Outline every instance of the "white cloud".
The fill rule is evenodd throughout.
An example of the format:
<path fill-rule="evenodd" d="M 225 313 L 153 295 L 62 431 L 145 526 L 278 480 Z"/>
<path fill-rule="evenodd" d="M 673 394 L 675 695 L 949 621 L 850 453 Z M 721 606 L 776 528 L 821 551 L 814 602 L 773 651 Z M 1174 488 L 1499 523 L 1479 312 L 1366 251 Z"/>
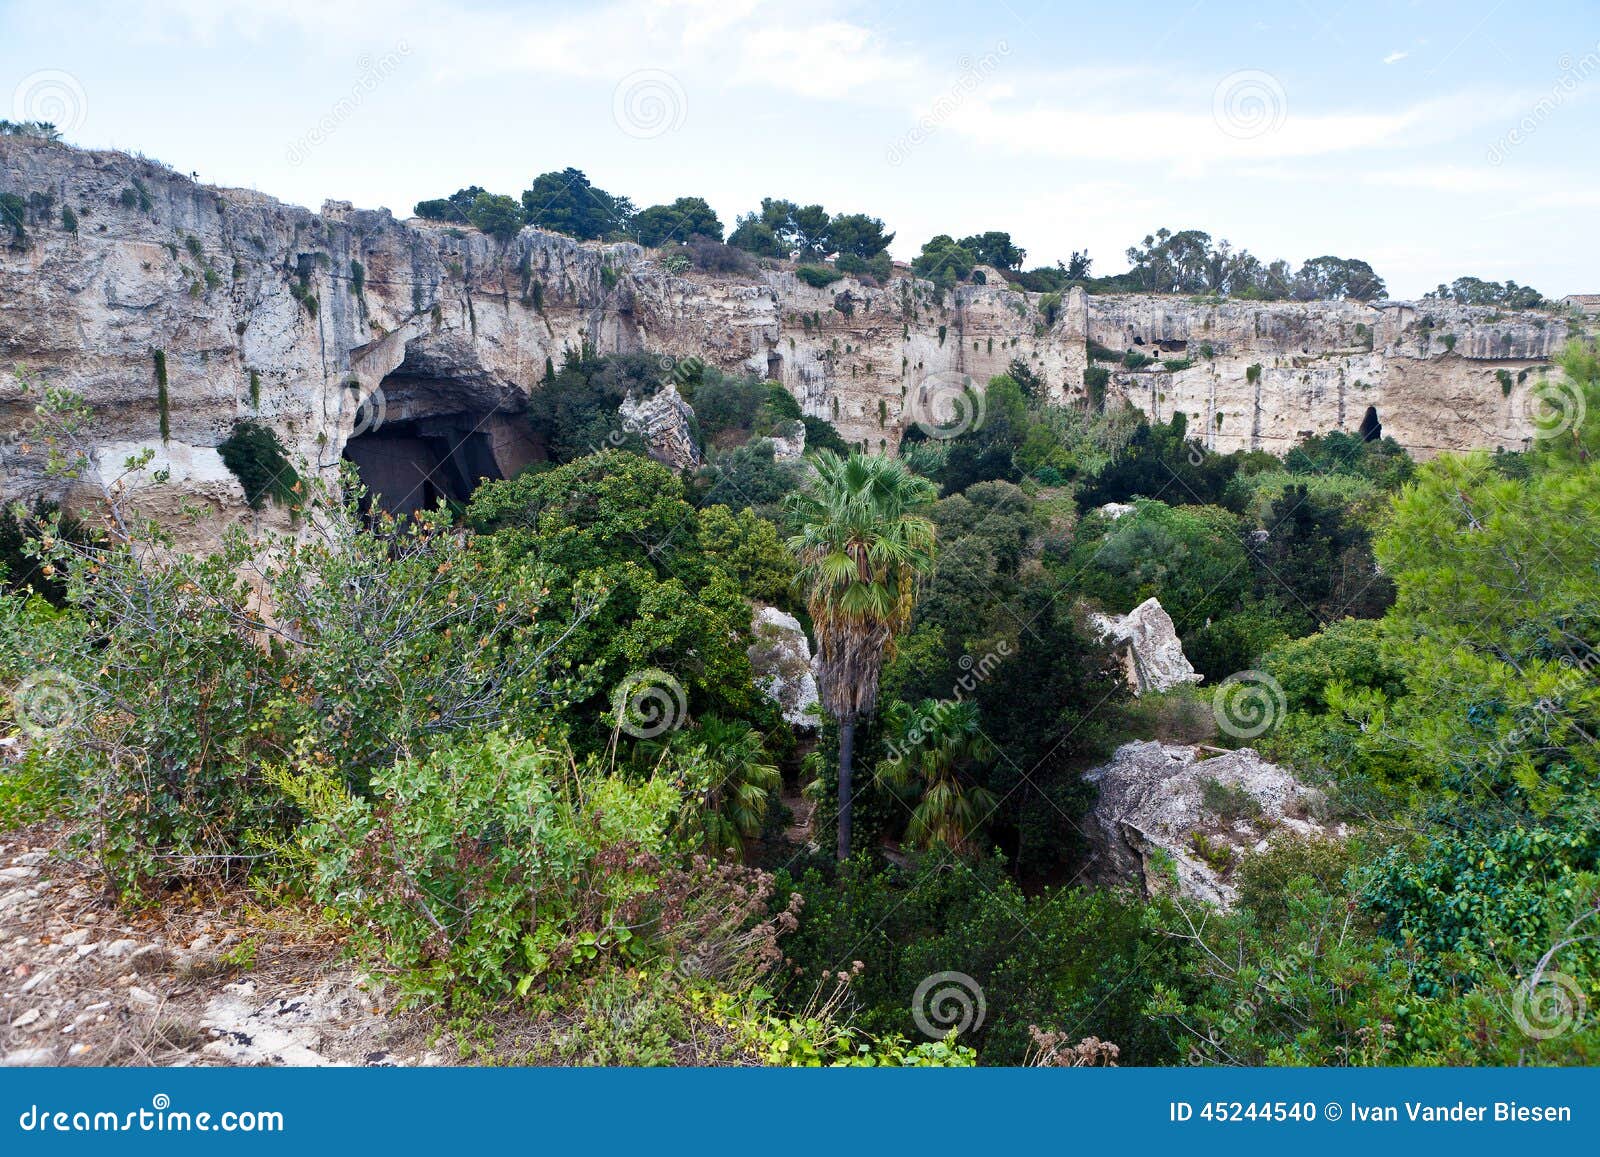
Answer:
<path fill-rule="evenodd" d="M 1001 101 L 980 91 L 949 118 L 950 128 L 974 139 L 1022 153 L 1094 160 L 1167 163 L 1192 174 L 1211 161 L 1304 158 L 1449 140 L 1505 114 L 1509 99 L 1466 93 L 1380 112 L 1300 110 L 1291 95 L 1285 96 L 1278 115 L 1264 118 L 1269 127 L 1256 136 L 1245 135 L 1222 114 L 1214 115 L 1209 97 L 1140 108 L 1089 107 Z"/>
<path fill-rule="evenodd" d="M 1383 65 L 1391 65 L 1407 58 L 1411 54 L 1407 51 L 1397 50 L 1391 52 L 1382 59 Z"/>

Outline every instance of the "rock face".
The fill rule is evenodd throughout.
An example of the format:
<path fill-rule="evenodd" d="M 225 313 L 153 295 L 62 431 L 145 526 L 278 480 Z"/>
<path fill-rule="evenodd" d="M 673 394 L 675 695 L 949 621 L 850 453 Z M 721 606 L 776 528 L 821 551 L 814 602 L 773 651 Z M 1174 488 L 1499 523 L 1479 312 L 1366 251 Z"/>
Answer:
<path fill-rule="evenodd" d="M 697 430 L 693 408 L 679 395 L 675 382 L 669 381 L 648 398 L 641 399 L 630 394 L 618 410 L 627 427 L 642 435 L 651 457 L 678 470 L 691 469 L 700 465 L 702 458 L 696 436 Z"/>
<path fill-rule="evenodd" d="M 807 636 L 796 618 L 774 607 L 757 605 L 752 622 L 753 643 L 747 648 L 760 689 L 779 706 L 785 720 L 793 726 L 814 730 L 818 728 L 821 719 L 808 710 L 820 701 L 812 666 L 812 656 Z"/>
<path fill-rule="evenodd" d="M 208 188 L 146 159 L 8 136 L 0 139 L 0 188 L 28 205 L 22 235 L 0 250 L 0 466 L 6 498 L 49 492 L 39 443 L 27 441 L 34 403 L 10 371 L 22 364 L 37 383 L 81 392 L 96 413 L 86 437 L 105 471 L 145 447 L 170 467 L 180 499 L 205 506 L 219 523 L 247 517 L 242 496 L 215 450 L 240 417 L 270 423 L 309 476 L 332 479 L 343 457 L 387 463 L 392 488 L 450 495 L 542 456 L 518 416 L 547 368 L 575 348 L 699 357 L 723 370 L 759 373 L 783 383 L 808 415 L 829 419 L 851 444 L 892 452 L 923 400 L 982 383 L 1020 360 L 1058 401 L 1081 400 L 1091 354 L 1111 373 L 1106 392 L 1165 420 L 1183 411 L 1194 435 L 1219 452 L 1244 447 L 1285 451 L 1304 433 L 1380 427 L 1414 451 L 1525 445 L 1532 433 L 1529 392 L 1569 331 L 1561 317 L 1429 303 L 1206 303 L 1170 296 L 1030 295 L 994 279 L 945 291 L 903 273 L 876 287 L 848 277 L 818 290 L 777 266 L 735 277 L 669 273 L 638 245 L 587 243 L 529 228 L 509 240 L 329 201 L 319 214 L 246 190 Z M 1129 370 L 1126 350 L 1152 360 Z"/>
<path fill-rule="evenodd" d="M 1263 449 L 1283 453 L 1307 434 L 1378 427 L 1420 457 L 1473 448 L 1523 449 L 1533 434 L 1530 392 L 1568 337 L 1568 322 L 1552 314 L 1428 302 L 1198 302 L 1174 296 L 1089 297 L 1084 329 L 1100 364 L 1111 371 L 1110 390 L 1160 421 L 1185 413 L 1190 434 L 1214 450 Z M 1127 370 L 1123 360 L 1129 351 L 1153 360 L 1138 370 Z"/>
<path fill-rule="evenodd" d="M 1086 826 L 1095 851 L 1089 873 L 1102 884 L 1138 883 L 1149 895 L 1167 886 L 1169 877 L 1152 863 L 1152 856 L 1166 857 L 1176 868 L 1178 889 L 1184 895 L 1226 907 L 1237 898 L 1231 874 L 1245 854 L 1262 851 L 1285 833 L 1311 837 L 1340 837 L 1344 832 L 1314 819 L 1325 803 L 1321 793 L 1298 782 L 1290 771 L 1265 761 L 1253 750 L 1243 749 L 1201 758 L 1195 748 L 1138 741 L 1120 747 L 1111 762 L 1085 775 L 1100 791 Z"/>
<path fill-rule="evenodd" d="M 1093 620 L 1106 639 L 1116 645 L 1125 669 L 1128 684 L 1135 694 L 1167 691 L 1185 683 L 1199 683 L 1203 678 L 1188 661 L 1172 621 L 1157 599 L 1152 596 L 1124 616 L 1095 615 Z"/>
<path fill-rule="evenodd" d="M 806 443 L 806 431 L 803 422 L 792 420 L 777 427 L 770 438 L 774 451 L 774 459 L 778 461 L 792 461 L 801 459 L 805 453 Z"/>

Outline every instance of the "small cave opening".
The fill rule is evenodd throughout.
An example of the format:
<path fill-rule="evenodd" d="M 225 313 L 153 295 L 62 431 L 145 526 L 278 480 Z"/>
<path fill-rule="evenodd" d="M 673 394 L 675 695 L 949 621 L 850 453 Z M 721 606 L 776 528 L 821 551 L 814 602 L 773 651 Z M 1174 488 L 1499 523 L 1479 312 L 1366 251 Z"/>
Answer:
<path fill-rule="evenodd" d="M 1383 436 L 1383 430 L 1375 406 L 1368 405 L 1359 427 L 1359 433 L 1363 440 L 1369 442 L 1381 440 Z"/>
<path fill-rule="evenodd" d="M 508 478 L 542 456 L 523 415 L 503 409 L 503 397 L 473 388 L 475 384 L 446 376 L 415 372 L 408 364 L 383 379 L 379 387 L 380 404 L 359 412 L 357 431 L 346 443 L 342 456 L 353 464 L 368 493 L 366 503 L 398 517 L 409 517 L 442 501 L 465 505 L 482 481 Z"/>

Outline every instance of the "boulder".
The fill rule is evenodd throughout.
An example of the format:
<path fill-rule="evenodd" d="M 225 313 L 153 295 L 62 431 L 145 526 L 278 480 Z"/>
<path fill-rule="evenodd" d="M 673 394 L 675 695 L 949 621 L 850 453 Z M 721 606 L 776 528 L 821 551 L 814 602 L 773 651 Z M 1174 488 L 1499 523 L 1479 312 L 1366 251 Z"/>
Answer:
<path fill-rule="evenodd" d="M 775 427 L 770 437 L 774 450 L 774 458 L 778 461 L 802 460 L 806 447 L 806 430 L 803 422 L 796 420 L 788 420 Z"/>
<path fill-rule="evenodd" d="M 619 406 L 619 413 L 625 425 L 643 438 L 652 458 L 677 470 L 691 469 L 701 464 L 702 456 L 695 437 L 695 415 L 693 409 L 679 394 L 675 383 L 669 381 L 647 399 L 631 394 Z"/>
<path fill-rule="evenodd" d="M 809 709 L 820 700 L 812 666 L 812 655 L 808 639 L 797 618 L 770 606 L 756 605 L 752 622 L 753 641 L 748 650 L 759 689 L 778 705 L 785 720 L 797 728 L 817 729 L 821 719 Z"/>
<path fill-rule="evenodd" d="M 1096 508 L 1096 512 L 1113 521 L 1136 510 L 1135 506 L 1130 503 L 1108 502 Z"/>
<path fill-rule="evenodd" d="M 1209 754 L 1197 748 L 1137 740 L 1119 748 L 1110 762 L 1084 776 L 1098 787 L 1098 797 L 1085 823 L 1093 851 L 1088 875 L 1103 885 L 1137 883 L 1148 896 L 1170 886 L 1170 875 L 1152 861 L 1161 856 L 1176 868 L 1178 893 L 1227 908 L 1237 897 L 1232 874 L 1245 855 L 1264 850 L 1287 834 L 1335 839 L 1344 835 L 1343 825 L 1331 826 L 1316 817 L 1325 813 L 1325 796 L 1298 781 L 1290 770 L 1270 763 L 1250 748 Z"/>
<path fill-rule="evenodd" d="M 1203 678 L 1187 660 L 1171 619 L 1157 599 L 1151 597 L 1124 616 L 1094 615 L 1093 621 L 1104 637 L 1117 647 L 1125 667 L 1128 684 L 1137 696 L 1151 691 L 1164 692 L 1185 683 L 1199 683 Z"/>

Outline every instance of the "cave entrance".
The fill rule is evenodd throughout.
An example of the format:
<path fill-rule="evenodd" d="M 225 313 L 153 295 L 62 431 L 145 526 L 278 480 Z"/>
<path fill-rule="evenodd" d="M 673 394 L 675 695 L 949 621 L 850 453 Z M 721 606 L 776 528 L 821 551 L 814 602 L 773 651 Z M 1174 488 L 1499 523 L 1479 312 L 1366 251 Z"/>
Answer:
<path fill-rule="evenodd" d="M 1363 440 L 1369 442 L 1381 440 L 1383 436 L 1383 430 L 1375 406 L 1368 406 L 1359 427 L 1359 432 Z"/>
<path fill-rule="evenodd" d="M 490 432 L 484 428 L 486 415 L 454 414 L 411 420 L 386 421 L 348 440 L 343 457 L 353 463 L 368 492 L 367 503 L 402 518 L 433 507 L 441 500 L 465 505 L 480 482 L 504 477 L 493 450 Z"/>
<path fill-rule="evenodd" d="M 353 464 L 368 493 L 367 504 L 399 517 L 408 517 L 440 503 L 465 504 L 482 481 L 506 479 L 545 455 L 534 439 L 516 392 L 503 380 L 486 371 L 449 344 L 436 348 L 424 342 L 409 344 L 403 363 L 382 379 L 377 389 L 363 399 L 342 456 Z"/>

